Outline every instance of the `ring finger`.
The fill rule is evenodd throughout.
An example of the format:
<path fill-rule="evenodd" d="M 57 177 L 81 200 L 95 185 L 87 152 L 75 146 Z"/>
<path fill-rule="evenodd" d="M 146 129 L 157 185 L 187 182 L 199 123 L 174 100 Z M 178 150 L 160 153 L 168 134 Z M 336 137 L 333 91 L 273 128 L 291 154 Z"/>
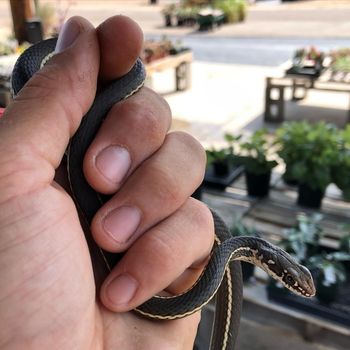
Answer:
<path fill-rule="evenodd" d="M 197 200 L 191 198 L 186 201 L 184 205 L 172 215 L 149 230 L 133 244 L 107 278 L 101 289 L 101 300 L 108 309 L 119 312 L 127 311 L 136 307 L 164 289 L 169 293 L 176 295 L 190 288 L 200 276 L 210 254 L 214 240 L 214 226 L 212 216 L 208 208 Z"/>

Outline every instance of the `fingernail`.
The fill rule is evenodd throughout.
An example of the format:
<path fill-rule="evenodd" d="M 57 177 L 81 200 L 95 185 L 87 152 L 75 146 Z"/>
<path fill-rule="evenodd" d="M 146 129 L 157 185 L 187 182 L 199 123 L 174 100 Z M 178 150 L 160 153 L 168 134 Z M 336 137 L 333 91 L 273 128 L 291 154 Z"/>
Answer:
<path fill-rule="evenodd" d="M 96 166 L 101 173 L 110 181 L 116 184 L 120 183 L 122 181 L 129 169 L 131 164 L 131 161 L 129 153 L 125 148 L 118 146 L 113 145 L 106 148 L 99 153 L 96 158 L 95 162 Z"/>
<path fill-rule="evenodd" d="M 126 207 L 121 207 L 112 211 L 104 218 L 103 223 L 103 227 L 106 232 L 112 239 L 118 243 L 124 243 L 128 241 L 136 230 L 141 220 L 141 213 L 139 209 L 135 207 L 131 207 L 125 206 Z"/>
<path fill-rule="evenodd" d="M 80 26 L 75 19 L 71 19 L 66 22 L 65 23 L 61 29 L 59 35 L 56 45 L 55 52 L 57 53 L 61 52 L 73 44 L 73 43 L 79 35 L 81 30 Z"/>
<path fill-rule="evenodd" d="M 134 296 L 138 288 L 138 284 L 136 280 L 127 274 L 122 274 L 110 282 L 107 287 L 106 291 L 106 295 L 111 302 L 116 305 L 120 305 L 129 303 L 129 302 Z"/>

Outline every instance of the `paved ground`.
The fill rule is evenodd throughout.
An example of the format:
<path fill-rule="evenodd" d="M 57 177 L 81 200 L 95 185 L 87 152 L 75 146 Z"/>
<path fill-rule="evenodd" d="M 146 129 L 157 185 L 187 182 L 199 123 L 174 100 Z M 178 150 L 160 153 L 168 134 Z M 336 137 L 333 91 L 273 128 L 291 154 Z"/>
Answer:
<path fill-rule="evenodd" d="M 278 6 L 278 1 L 266 1 L 259 1 L 250 8 L 246 23 L 225 26 L 220 30 L 206 35 L 216 36 L 253 37 L 317 37 L 328 38 L 349 37 L 350 29 L 350 0 L 309 0 L 286 3 Z M 148 0 L 101 0 L 97 2 L 89 0 L 76 0 L 69 10 L 68 15 L 79 14 L 85 16 L 95 24 L 99 23 L 104 19 L 113 14 L 122 14 L 129 15 L 142 25 L 143 30 L 149 34 L 180 34 L 185 35 L 191 33 L 194 29 L 187 28 L 183 29 L 175 28 L 167 29 L 163 27 L 163 20 L 160 11 L 166 4 L 175 1 L 159 0 L 157 5 L 150 6 Z M 0 34 L 8 31 L 11 26 L 11 18 L 8 0 L 0 0 Z M 41 0 L 40 4 L 48 3 L 57 6 L 60 2 L 61 6 L 57 11 L 64 11 L 69 0 L 58 2 L 51 0 Z"/>

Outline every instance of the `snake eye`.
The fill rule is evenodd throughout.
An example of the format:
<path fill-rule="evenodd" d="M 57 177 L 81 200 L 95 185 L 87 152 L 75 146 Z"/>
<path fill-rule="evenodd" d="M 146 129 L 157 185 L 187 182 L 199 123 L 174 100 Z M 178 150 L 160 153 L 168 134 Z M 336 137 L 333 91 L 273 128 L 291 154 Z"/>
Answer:
<path fill-rule="evenodd" d="M 295 282 L 294 278 L 290 275 L 287 275 L 285 279 L 286 279 L 286 281 L 289 285 L 293 285 Z"/>

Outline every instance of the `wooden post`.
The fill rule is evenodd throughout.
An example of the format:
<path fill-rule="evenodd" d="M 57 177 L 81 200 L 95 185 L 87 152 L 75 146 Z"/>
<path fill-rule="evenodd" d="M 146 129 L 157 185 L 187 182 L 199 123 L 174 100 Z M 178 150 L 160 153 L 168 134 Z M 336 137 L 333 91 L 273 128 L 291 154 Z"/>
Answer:
<path fill-rule="evenodd" d="M 13 24 L 15 36 L 19 44 L 27 40 L 26 29 L 26 20 L 30 19 L 33 15 L 31 7 L 31 0 L 10 0 L 11 12 L 12 14 Z"/>

